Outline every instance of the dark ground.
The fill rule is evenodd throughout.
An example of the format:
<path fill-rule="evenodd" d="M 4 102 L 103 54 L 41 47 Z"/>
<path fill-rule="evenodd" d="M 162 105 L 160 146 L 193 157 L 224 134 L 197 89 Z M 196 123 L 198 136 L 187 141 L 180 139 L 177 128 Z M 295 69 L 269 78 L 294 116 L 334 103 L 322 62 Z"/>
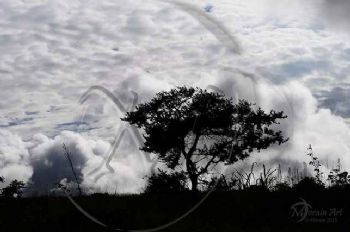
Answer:
<path fill-rule="evenodd" d="M 324 191 L 304 193 L 299 193 L 295 191 L 281 192 L 269 192 L 253 190 L 249 191 L 219 192 L 213 193 L 193 212 L 182 220 L 161 231 L 238 231 L 294 231 L 350 231 L 350 191 Z M 102 194 L 98 195 L 78 197 L 74 198 L 82 207 L 99 220 L 115 228 L 136 229 L 143 229 L 156 227 L 169 222 L 180 216 L 193 206 L 203 195 L 195 196 L 190 193 L 154 193 L 138 195 L 116 196 Z M 15 231 L 61 231 L 114 231 L 97 225 L 80 213 L 67 197 L 40 197 L 36 198 L 8 199 L 0 198 L 0 232 Z M 301 217 L 292 217 L 291 206 L 300 201 L 300 197 L 312 206 L 312 212 L 327 211 L 334 209 L 342 211 L 336 215 L 317 215 L 309 216 L 301 222 L 296 222 Z M 317 220 L 317 222 L 310 222 L 310 220 Z"/>

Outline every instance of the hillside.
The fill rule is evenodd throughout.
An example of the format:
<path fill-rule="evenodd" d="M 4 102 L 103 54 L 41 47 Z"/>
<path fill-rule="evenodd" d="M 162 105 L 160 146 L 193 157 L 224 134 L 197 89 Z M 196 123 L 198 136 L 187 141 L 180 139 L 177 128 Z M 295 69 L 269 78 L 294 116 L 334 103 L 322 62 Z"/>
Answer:
<path fill-rule="evenodd" d="M 252 190 L 225 192 L 214 192 L 195 210 L 182 220 L 168 227 L 162 231 L 289 231 L 345 231 L 346 226 L 350 225 L 349 214 L 349 191 L 344 189 L 340 191 L 332 190 L 308 193 L 302 193 L 294 191 L 280 192 L 268 192 L 250 189 Z M 154 193 L 150 194 L 117 196 L 104 194 L 78 197 L 74 198 L 79 205 L 99 220 L 115 228 L 121 228 L 139 230 L 157 227 L 172 221 L 185 213 L 203 197 L 203 193 L 196 196 L 190 193 Z M 0 199 L 0 231 L 114 231 L 111 229 L 105 229 L 91 221 L 75 208 L 67 197 L 40 197 L 36 198 L 8 199 Z M 294 215 L 291 208 L 295 203 L 300 202 L 300 197 L 310 204 L 309 215 L 304 221 L 295 222 L 302 218 Z M 327 211 L 329 215 L 324 215 L 323 211 Z"/>

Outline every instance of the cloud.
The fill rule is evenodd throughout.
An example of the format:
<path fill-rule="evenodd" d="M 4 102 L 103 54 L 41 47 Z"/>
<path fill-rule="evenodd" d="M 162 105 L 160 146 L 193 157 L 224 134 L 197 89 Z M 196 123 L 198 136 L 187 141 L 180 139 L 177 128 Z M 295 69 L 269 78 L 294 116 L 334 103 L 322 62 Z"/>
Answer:
<path fill-rule="evenodd" d="M 350 18 L 348 14 L 350 9 L 350 5 L 349 1 L 345 0 L 320 0 L 308 1 L 296 0 L 292 1 L 286 0 L 268 0 L 266 5 L 263 8 L 268 12 L 279 19 L 279 24 L 286 26 L 291 24 L 296 25 L 300 25 L 300 22 L 306 22 L 310 24 L 311 29 L 322 30 L 326 28 L 334 29 L 338 32 L 343 32 L 347 33 L 349 30 L 349 26 Z"/>
<path fill-rule="evenodd" d="M 327 108 L 328 108 L 335 114 L 341 116 L 345 118 L 350 118 L 349 101 L 349 94 L 350 92 L 349 87 L 344 85 L 343 87 L 336 87 L 329 90 L 320 91 L 317 95 L 319 99 L 319 103 L 320 107 Z"/>
<path fill-rule="evenodd" d="M 236 165 L 248 168 L 251 163 L 255 161 L 267 164 L 277 168 L 278 163 L 282 165 L 282 170 L 286 173 L 289 167 L 303 168 L 303 162 L 308 163 L 308 157 L 306 154 L 306 150 L 311 143 L 315 154 L 320 160 L 323 166 L 323 170 L 327 172 L 336 166 L 337 159 L 340 159 L 344 170 L 350 169 L 350 160 L 349 156 L 350 152 L 350 129 L 345 119 L 341 116 L 339 111 L 335 114 L 329 109 L 319 105 L 319 99 L 315 97 L 309 89 L 301 83 L 297 81 L 290 81 L 286 83 L 276 84 L 265 79 L 244 75 L 238 71 L 230 70 L 230 72 L 224 72 L 220 79 L 215 84 L 224 91 L 226 95 L 236 98 L 243 98 L 255 103 L 263 108 L 267 112 L 271 110 L 283 111 L 288 118 L 281 120 L 279 125 L 275 128 L 283 131 L 283 135 L 290 138 L 288 142 L 280 146 L 274 145 L 270 148 L 259 153 L 254 153 L 252 157 L 242 162 L 238 162 Z M 345 95 L 347 90 L 339 91 L 339 89 L 331 92 L 338 97 L 333 101 L 339 103 L 333 107 L 341 108 L 345 103 L 344 93 Z M 332 99 L 327 94 L 323 94 L 326 99 Z M 203 82 L 202 88 L 206 83 L 210 83 L 208 77 L 207 82 Z M 309 173 L 314 172 L 308 165 Z"/>
<path fill-rule="evenodd" d="M 194 5 L 191 5 L 184 2 L 176 1 L 170 1 L 169 3 L 173 4 L 178 7 L 192 16 L 196 19 L 210 32 L 217 38 L 220 43 L 225 45 L 225 46 L 230 52 L 237 53 L 237 54 L 241 53 L 241 49 L 239 44 L 237 40 L 230 31 L 229 31 L 218 21 L 217 21 L 212 17 L 211 17 L 207 14 L 201 9 Z"/>
<path fill-rule="evenodd" d="M 10 180 L 15 179 L 21 180 L 27 182 L 31 177 L 33 173 L 33 169 L 30 163 L 30 155 L 28 149 L 31 145 L 31 143 L 23 141 L 21 137 L 17 135 L 15 135 L 8 131 L 0 129 L 0 176 L 5 177 L 5 181 L 9 182 Z"/>
<path fill-rule="evenodd" d="M 333 27 L 344 30 L 347 32 L 349 29 L 350 17 L 348 13 L 350 9 L 350 5 L 349 1 L 345 0 L 325 0 L 321 1 L 321 16 L 324 16 L 324 19 L 326 19 L 326 23 L 330 24 Z"/>
<path fill-rule="evenodd" d="M 74 181 L 74 177 L 63 148 L 63 143 L 66 143 L 70 154 L 74 169 L 80 181 L 82 178 L 82 168 L 84 167 L 88 157 L 91 154 L 90 147 L 81 137 L 70 132 L 62 132 L 62 134 L 52 139 L 49 139 L 42 135 L 37 135 L 33 138 L 36 143 L 34 147 L 30 150 L 31 156 L 31 163 L 34 171 L 31 180 L 34 190 L 40 192 L 47 191 L 54 187 L 55 184 L 59 182 L 64 178 L 71 181 Z M 87 148 L 82 148 L 81 146 L 85 146 Z"/>
<path fill-rule="evenodd" d="M 342 77 L 346 82 L 347 65 L 346 50 L 348 46 L 344 41 L 322 31 L 314 30 L 311 17 L 304 17 L 312 14 L 293 3 L 293 7 L 283 7 L 294 12 L 289 14 L 271 14 L 270 4 L 264 4 L 251 0 L 243 4 L 238 1 L 213 2 L 216 11 L 205 12 L 203 3 L 195 0 L 191 7 L 184 10 L 171 4 L 158 1 L 141 2 L 137 1 L 130 3 L 106 0 L 95 2 L 49 0 L 45 1 L 35 1 L 5 0 L 0 3 L 3 15 L 0 20 L 3 28 L 3 34 L 0 38 L 0 50 L 3 55 L 0 59 L 1 86 L 0 97 L 8 100 L 0 103 L 0 126 L 30 137 L 33 130 L 52 136 L 57 135 L 61 130 L 71 128 L 61 126 L 75 121 L 80 112 L 77 106 L 77 101 L 83 92 L 93 85 L 101 85 L 119 94 L 121 98 L 127 99 L 131 90 L 136 91 L 147 99 L 159 90 L 164 90 L 177 85 L 195 85 L 204 75 L 211 75 L 213 80 L 217 79 L 223 65 L 248 71 L 269 79 L 276 83 L 297 79 L 301 81 L 309 80 L 308 86 L 315 88 L 326 86 L 317 82 L 320 76 Z M 227 47 L 236 46 L 238 40 L 243 53 L 239 55 L 226 52 Z M 276 13 L 285 3 L 273 4 Z M 39 113 L 29 117 L 22 112 L 35 111 Z M 107 125 L 100 124 L 89 127 L 98 130 Z M 339 85 L 330 78 L 326 85 Z M 313 5 L 307 4 L 308 9 Z M 215 31 L 215 24 L 219 31 Z"/>
<path fill-rule="evenodd" d="M 317 100 L 311 93 L 309 89 L 297 82 L 291 82 L 285 85 L 276 86 L 275 90 L 264 82 L 259 88 L 261 106 L 266 109 L 275 109 L 284 110 L 289 117 L 280 125 L 286 136 L 290 137 L 290 140 L 279 148 L 275 147 L 272 149 L 255 156 L 257 160 L 275 165 L 279 163 L 283 164 L 285 169 L 289 166 L 292 167 L 294 162 L 298 162 L 300 167 L 303 162 L 307 162 L 306 150 L 309 144 L 312 144 L 316 156 L 321 160 L 324 170 L 334 168 L 339 157 L 345 170 L 350 169 L 350 160 L 349 156 L 350 148 L 348 145 L 350 141 L 350 130 L 345 120 L 341 117 L 333 114 L 330 109 L 319 108 Z"/>
<path fill-rule="evenodd" d="M 15 135 L 8 131 L 0 130 L 0 137 L 1 152 L 0 157 L 0 176 L 3 176 L 7 182 L 17 179 L 28 183 L 30 187 L 27 191 L 27 194 L 40 193 L 46 193 L 55 188 L 56 184 L 63 181 L 76 183 L 73 174 L 63 148 L 63 143 L 66 143 L 74 169 L 84 190 L 88 192 L 92 191 L 109 192 L 134 192 L 141 191 L 145 182 L 143 178 L 149 173 L 150 164 L 141 156 L 135 144 L 131 144 L 131 138 L 125 137 L 124 141 L 117 151 L 111 164 L 114 169 L 112 174 L 105 166 L 105 164 L 110 147 L 109 143 L 102 140 L 87 139 L 76 133 L 68 131 L 64 131 L 53 138 L 49 138 L 42 134 L 35 134 L 29 142 L 24 142 L 21 137 Z M 90 173 L 102 164 L 101 168 L 92 173 Z M 101 177 L 96 179 L 97 175 Z"/>

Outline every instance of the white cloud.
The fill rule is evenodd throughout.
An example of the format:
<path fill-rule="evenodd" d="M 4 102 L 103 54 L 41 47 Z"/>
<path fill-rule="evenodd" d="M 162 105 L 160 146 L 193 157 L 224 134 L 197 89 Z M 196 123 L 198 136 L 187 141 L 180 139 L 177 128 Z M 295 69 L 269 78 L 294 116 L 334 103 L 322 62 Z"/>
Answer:
<path fill-rule="evenodd" d="M 332 114 L 329 109 L 319 109 L 317 105 L 317 101 L 312 95 L 309 89 L 297 82 L 291 82 L 274 89 L 269 85 L 263 83 L 258 87 L 260 92 L 261 106 L 266 109 L 275 109 L 284 110 L 288 116 L 281 125 L 282 130 L 290 139 L 288 142 L 280 147 L 275 147 L 272 149 L 255 156 L 260 162 L 266 162 L 275 165 L 279 163 L 283 164 L 285 169 L 297 162 L 300 166 L 304 162 L 308 163 L 309 158 L 306 155 L 306 150 L 311 143 L 314 153 L 320 160 L 324 169 L 328 164 L 328 171 L 335 167 L 338 157 L 342 163 L 342 167 L 347 171 L 350 167 L 350 148 L 348 145 L 350 141 L 350 130 L 346 122 L 342 117 Z"/>
<path fill-rule="evenodd" d="M 75 171 L 82 184 L 82 187 L 87 191 L 100 191 L 136 192 L 141 190 L 145 181 L 143 178 L 150 170 L 150 165 L 139 152 L 137 148 L 133 149 L 130 143 L 130 138 L 125 137 L 115 155 L 110 165 L 115 169 L 113 174 L 105 166 L 110 144 L 102 140 L 87 139 L 73 132 L 65 131 L 51 139 L 41 134 L 34 135 L 30 142 L 24 142 L 21 137 L 5 130 L 1 130 L 0 137 L 1 152 L 0 153 L 0 174 L 8 182 L 14 179 L 18 179 L 30 184 L 29 192 L 46 192 L 54 188 L 56 183 L 58 183 L 65 179 L 69 182 L 75 182 L 73 174 L 63 148 L 63 142 L 67 145 Z M 102 164 L 101 168 L 92 173 L 90 173 Z"/>
<path fill-rule="evenodd" d="M 28 149 L 31 145 L 30 143 L 24 142 L 20 136 L 12 134 L 10 131 L 0 130 L 0 176 L 3 176 L 7 182 L 12 179 L 16 179 L 24 181 L 28 181 L 31 176 L 33 172 L 33 169 L 30 164 L 30 155 Z"/>

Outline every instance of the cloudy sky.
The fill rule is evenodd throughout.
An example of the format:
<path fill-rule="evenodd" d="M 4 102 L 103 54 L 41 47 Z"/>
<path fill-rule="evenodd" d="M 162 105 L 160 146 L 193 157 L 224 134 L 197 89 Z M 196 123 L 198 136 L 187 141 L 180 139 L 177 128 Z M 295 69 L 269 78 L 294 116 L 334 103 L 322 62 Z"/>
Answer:
<path fill-rule="evenodd" d="M 92 191 L 127 192 L 141 191 L 145 181 L 143 177 L 149 173 L 151 164 L 138 151 L 138 145 L 134 134 L 127 131 L 111 163 L 114 173 L 101 166 L 108 155 L 114 138 L 124 126 L 120 120 L 123 113 L 110 99 L 101 94 L 93 94 L 82 104 L 78 103 L 80 98 L 91 86 L 102 86 L 115 95 L 126 109 L 130 109 L 136 91 L 139 102 L 147 101 L 158 91 L 167 90 L 179 85 L 196 86 L 205 88 L 209 85 L 217 86 L 234 99 L 243 98 L 255 102 L 264 109 L 284 110 L 289 117 L 280 126 L 291 141 L 280 147 L 274 147 L 252 157 L 260 162 L 285 165 L 306 160 L 305 151 L 309 144 L 313 145 L 315 153 L 331 168 L 339 157 L 344 168 L 350 169 L 350 106 L 348 101 L 350 84 L 350 27 L 350 2 L 346 0 L 315 0 L 311 1 L 293 0 L 223 0 L 180 2 L 173 1 L 71 0 L 0 0 L 0 174 L 8 181 L 15 178 L 32 183 L 37 189 L 46 191 L 65 178 L 69 181 L 72 177 L 61 144 L 66 143 L 84 187 Z"/>

